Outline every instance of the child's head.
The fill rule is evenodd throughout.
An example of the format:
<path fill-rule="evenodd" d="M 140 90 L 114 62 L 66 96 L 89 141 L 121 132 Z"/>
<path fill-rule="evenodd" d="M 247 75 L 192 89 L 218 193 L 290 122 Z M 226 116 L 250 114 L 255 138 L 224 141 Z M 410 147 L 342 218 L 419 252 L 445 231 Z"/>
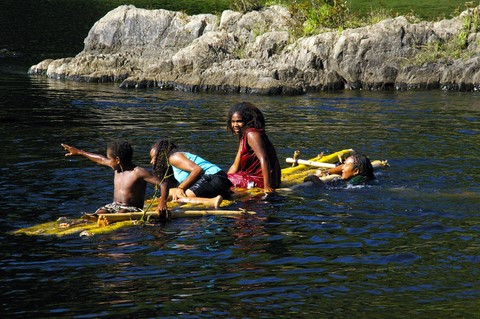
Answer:
<path fill-rule="evenodd" d="M 361 176 L 367 179 L 374 179 L 375 177 L 373 171 L 373 167 L 370 161 L 366 155 L 362 154 L 353 154 L 347 158 L 344 164 L 342 171 L 342 179 L 347 180 L 357 176 Z"/>
<path fill-rule="evenodd" d="M 265 128 L 265 120 L 263 114 L 256 106 L 249 102 L 241 102 L 231 107 L 228 113 L 227 125 L 227 129 L 233 133 L 236 133 L 232 127 L 232 118 L 235 114 L 235 116 L 242 119 L 243 125 L 241 128 L 240 137 L 246 128 L 254 128 L 261 129 Z"/>
<path fill-rule="evenodd" d="M 118 158 L 122 164 L 128 164 L 132 163 L 133 151 L 133 149 L 129 142 L 121 140 L 111 141 L 107 146 L 107 154 L 110 149 L 110 154 L 115 158 L 119 157 Z"/>
<path fill-rule="evenodd" d="M 156 176 L 162 179 L 166 178 L 171 175 L 173 171 L 169 163 L 168 158 L 170 155 L 177 147 L 172 141 L 165 139 L 161 139 L 156 142 L 152 147 L 150 151 L 151 162 L 155 176 Z"/>

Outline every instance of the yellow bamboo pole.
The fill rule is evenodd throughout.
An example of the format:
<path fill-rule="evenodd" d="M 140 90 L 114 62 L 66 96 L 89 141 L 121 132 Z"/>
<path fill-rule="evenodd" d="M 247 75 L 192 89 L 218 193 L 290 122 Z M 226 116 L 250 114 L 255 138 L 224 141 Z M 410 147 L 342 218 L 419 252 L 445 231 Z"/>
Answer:
<path fill-rule="evenodd" d="M 175 219 L 179 218 L 192 217 L 198 217 L 214 215 L 221 216 L 237 216 L 246 214 L 249 215 L 257 214 L 253 211 L 239 210 L 185 210 L 183 211 L 172 211 L 170 214 L 170 218 Z M 103 214 L 99 214 L 97 220 L 98 225 L 102 226 L 117 222 L 129 220 L 139 220 L 143 218 L 158 218 L 159 214 L 156 212 L 133 212 L 129 213 L 119 213 Z"/>

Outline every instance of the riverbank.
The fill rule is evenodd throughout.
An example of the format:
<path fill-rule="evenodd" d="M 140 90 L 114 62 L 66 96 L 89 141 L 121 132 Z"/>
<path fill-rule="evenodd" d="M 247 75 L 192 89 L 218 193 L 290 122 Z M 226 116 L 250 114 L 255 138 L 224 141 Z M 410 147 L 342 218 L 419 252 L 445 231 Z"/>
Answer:
<path fill-rule="evenodd" d="M 215 91 L 276 95 L 281 94 L 292 95 L 324 90 L 358 89 L 381 90 L 437 89 L 470 91 L 480 89 L 479 32 L 469 29 L 464 41 L 464 51 L 469 53 L 461 57 L 418 62 L 417 56 L 427 45 L 447 43 L 456 40 L 465 30 L 465 21 L 469 14 L 478 15 L 478 8 L 463 12 L 457 17 L 436 22 L 410 23 L 404 16 L 386 20 L 367 27 L 328 32 L 298 39 L 292 37 L 291 29 L 294 22 L 288 10 L 280 6 L 274 6 L 244 14 L 227 10 L 219 17 L 211 14 L 191 15 L 175 11 L 139 9 L 133 6 L 120 6 L 107 14 L 94 25 L 85 40 L 84 50 L 74 57 L 53 60 L 47 59 L 31 67 L 29 73 L 60 79 L 91 82 L 117 82 L 123 88 L 139 88 L 154 87 L 196 92 Z"/>

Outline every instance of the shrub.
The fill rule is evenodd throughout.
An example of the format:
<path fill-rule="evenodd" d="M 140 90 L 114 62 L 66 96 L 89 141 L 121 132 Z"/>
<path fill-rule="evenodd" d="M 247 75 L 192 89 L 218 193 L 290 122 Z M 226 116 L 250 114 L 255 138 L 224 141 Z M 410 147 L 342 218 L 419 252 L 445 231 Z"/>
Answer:
<path fill-rule="evenodd" d="M 468 49 L 468 39 L 470 34 L 480 32 L 480 13 L 477 6 L 476 8 L 468 7 L 469 3 L 466 4 L 468 10 L 462 19 L 462 27 L 456 36 L 446 40 L 432 42 L 427 44 L 420 48 L 420 49 L 413 59 L 407 64 L 412 64 L 421 65 L 428 62 L 439 61 L 447 62 L 453 59 L 467 59 L 476 53 Z"/>
<path fill-rule="evenodd" d="M 349 8 L 346 0 L 293 0 L 291 3 L 289 8 L 295 20 L 302 24 L 302 33 L 307 36 L 327 30 L 338 29 L 344 29 L 354 27 L 361 25 L 359 17 L 351 12 Z"/>
<path fill-rule="evenodd" d="M 230 5 L 231 10 L 232 10 L 245 13 L 250 11 L 262 9 L 264 1 L 260 0 L 231 0 Z"/>

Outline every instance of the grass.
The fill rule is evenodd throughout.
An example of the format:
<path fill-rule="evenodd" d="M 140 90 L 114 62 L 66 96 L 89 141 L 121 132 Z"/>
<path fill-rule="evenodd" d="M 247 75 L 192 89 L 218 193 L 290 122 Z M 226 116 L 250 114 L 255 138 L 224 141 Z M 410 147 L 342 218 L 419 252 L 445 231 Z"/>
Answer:
<path fill-rule="evenodd" d="M 423 46 L 415 56 L 415 58 L 407 64 L 420 65 L 434 61 L 445 62 L 457 59 L 461 59 L 465 60 L 478 53 L 476 48 L 480 47 L 480 39 L 473 47 L 476 49 L 469 49 L 469 34 L 480 32 L 480 13 L 478 7 L 470 7 L 467 14 L 464 15 L 462 22 L 462 27 L 456 36 L 453 37 L 444 41 L 436 41 Z"/>
<path fill-rule="evenodd" d="M 297 38 L 303 36 L 309 36 L 327 31 L 337 30 L 339 32 L 349 28 L 355 28 L 374 24 L 386 19 L 402 15 L 413 24 L 424 19 L 412 11 L 410 6 L 408 12 L 405 7 L 403 12 L 394 10 L 392 6 L 388 6 L 382 1 L 365 0 L 362 9 L 352 10 L 353 0 L 269 0 L 266 5 L 279 4 L 285 6 L 289 9 L 297 24 L 292 30 L 292 35 Z M 458 34 L 448 39 L 443 39 L 429 43 L 419 48 L 416 54 L 404 63 L 411 65 L 421 65 L 425 63 L 439 61 L 450 61 L 454 59 L 467 59 L 477 53 L 480 42 L 470 47 L 469 36 L 480 31 L 480 14 L 478 8 L 479 2 L 436 1 L 435 4 L 445 8 L 448 5 L 451 12 L 450 16 L 457 16 L 463 11 L 468 9 L 468 13 L 464 15 L 462 27 Z M 414 2 L 410 0 L 395 1 L 396 9 L 402 8 L 402 4 L 414 6 Z M 438 20 L 448 16 L 444 8 L 434 20 Z M 363 1 L 354 1 L 356 5 Z M 371 8 L 367 11 L 367 2 Z M 378 2 L 378 6 L 373 5 Z"/>

